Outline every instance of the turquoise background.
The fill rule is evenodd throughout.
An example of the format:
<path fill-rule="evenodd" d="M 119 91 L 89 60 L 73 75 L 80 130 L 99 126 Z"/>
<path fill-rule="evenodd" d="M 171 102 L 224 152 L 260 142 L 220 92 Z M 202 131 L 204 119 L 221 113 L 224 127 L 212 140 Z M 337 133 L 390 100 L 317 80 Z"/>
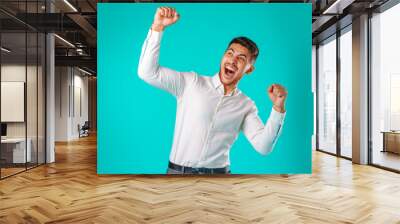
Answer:
<path fill-rule="evenodd" d="M 250 76 L 244 76 L 238 87 L 257 104 L 261 118 L 265 122 L 269 115 L 272 105 L 266 93 L 266 87 L 273 83 L 280 83 L 288 89 L 287 114 L 281 135 L 272 153 L 264 157 L 255 151 L 241 132 L 231 151 L 231 168 L 233 174 L 246 174 L 311 173 L 311 140 L 313 125 L 313 99 L 311 89 L 311 4 L 218 3 L 179 3 L 169 4 L 143 3 L 139 4 L 119 3 L 99 3 L 98 8 L 98 169 L 99 174 L 165 174 L 172 144 L 176 109 L 176 99 L 166 92 L 151 86 L 138 78 L 137 71 L 141 48 L 152 22 L 157 6 L 174 6 L 181 15 L 180 20 L 164 32 L 161 48 L 160 65 L 180 71 L 195 71 L 200 74 L 212 75 L 218 72 L 220 60 L 230 40 L 235 37 L 244 35 L 255 41 L 261 50 L 255 65 L 256 69 Z"/>

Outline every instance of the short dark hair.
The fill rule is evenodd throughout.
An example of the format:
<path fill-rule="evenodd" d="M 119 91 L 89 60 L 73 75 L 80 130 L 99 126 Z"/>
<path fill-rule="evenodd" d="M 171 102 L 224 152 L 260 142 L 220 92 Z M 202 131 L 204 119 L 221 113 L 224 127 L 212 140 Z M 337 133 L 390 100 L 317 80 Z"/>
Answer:
<path fill-rule="evenodd" d="M 250 39 L 246 37 L 242 36 L 238 37 L 236 37 L 231 40 L 228 46 L 228 48 L 231 44 L 236 43 L 241 45 L 249 50 L 252 56 L 252 60 L 255 61 L 259 53 L 259 51 L 258 47 L 255 42 L 254 42 Z"/>

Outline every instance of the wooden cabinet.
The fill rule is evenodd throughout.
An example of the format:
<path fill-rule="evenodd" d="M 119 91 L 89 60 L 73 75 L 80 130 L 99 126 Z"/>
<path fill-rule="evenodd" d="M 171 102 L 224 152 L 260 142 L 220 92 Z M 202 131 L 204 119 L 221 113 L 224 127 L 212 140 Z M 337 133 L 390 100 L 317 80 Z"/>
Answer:
<path fill-rule="evenodd" d="M 383 134 L 383 152 L 390 152 L 400 154 L 400 131 L 394 132 L 388 131 L 390 132 L 382 132 Z"/>

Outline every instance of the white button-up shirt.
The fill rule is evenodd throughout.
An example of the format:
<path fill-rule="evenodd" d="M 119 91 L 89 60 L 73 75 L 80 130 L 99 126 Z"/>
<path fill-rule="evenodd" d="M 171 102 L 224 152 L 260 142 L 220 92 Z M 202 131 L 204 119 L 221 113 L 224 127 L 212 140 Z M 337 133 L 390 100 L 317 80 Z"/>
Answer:
<path fill-rule="evenodd" d="M 194 72 L 178 72 L 159 65 L 159 52 L 161 39 L 163 33 L 150 30 L 143 45 L 138 68 L 138 76 L 151 85 L 167 91 L 176 97 L 177 103 L 175 130 L 172 148 L 170 155 L 170 161 L 178 165 L 192 167 L 220 168 L 230 165 L 229 157 L 230 149 L 241 130 L 258 153 L 265 155 L 271 152 L 281 131 L 285 115 L 272 109 L 267 123 L 264 125 L 258 115 L 258 111 L 254 102 L 237 88 L 229 95 L 224 95 L 224 88 L 220 80 L 218 73 L 213 76 L 201 76 Z"/>

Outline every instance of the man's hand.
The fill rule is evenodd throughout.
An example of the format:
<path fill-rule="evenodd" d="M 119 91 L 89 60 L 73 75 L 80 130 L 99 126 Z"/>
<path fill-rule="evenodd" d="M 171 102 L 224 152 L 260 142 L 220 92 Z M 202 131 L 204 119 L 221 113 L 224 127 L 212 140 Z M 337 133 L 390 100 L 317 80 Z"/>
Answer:
<path fill-rule="evenodd" d="M 273 104 L 273 108 L 278 112 L 283 113 L 285 112 L 285 103 L 287 96 L 287 90 L 282 85 L 276 84 L 274 84 L 267 88 L 267 93 Z"/>
<path fill-rule="evenodd" d="M 165 27 L 169 26 L 175 23 L 179 20 L 179 15 L 174 8 L 168 7 L 161 7 L 159 8 L 158 8 L 155 14 L 154 19 L 152 26 L 152 30 L 159 32 L 163 31 Z"/>

